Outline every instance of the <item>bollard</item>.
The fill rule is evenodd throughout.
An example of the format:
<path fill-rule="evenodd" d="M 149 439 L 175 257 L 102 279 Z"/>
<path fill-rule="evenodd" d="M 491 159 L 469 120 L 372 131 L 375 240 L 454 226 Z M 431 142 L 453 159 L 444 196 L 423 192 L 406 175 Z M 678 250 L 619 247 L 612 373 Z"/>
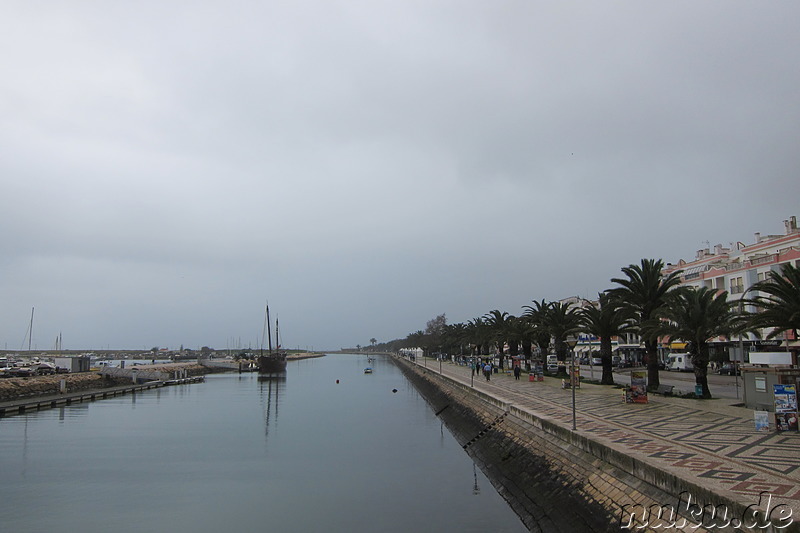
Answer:
<path fill-rule="evenodd" d="M 59 390 L 61 394 L 64 394 L 66 391 L 66 381 L 65 379 L 61 379 L 59 385 Z"/>

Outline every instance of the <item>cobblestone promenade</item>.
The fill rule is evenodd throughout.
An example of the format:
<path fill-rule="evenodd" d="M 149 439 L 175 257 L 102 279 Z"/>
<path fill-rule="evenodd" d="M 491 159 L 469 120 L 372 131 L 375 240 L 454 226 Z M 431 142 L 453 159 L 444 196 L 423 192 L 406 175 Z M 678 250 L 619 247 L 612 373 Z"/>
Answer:
<path fill-rule="evenodd" d="M 765 492 L 772 495 L 772 508 L 779 502 L 792 506 L 794 522 L 800 521 L 800 437 L 798 433 L 756 432 L 752 410 L 734 406 L 737 400 L 698 400 L 650 395 L 648 404 L 624 404 L 622 389 L 582 383 L 576 394 L 577 432 L 621 452 L 742 503 L 746 506 L 759 503 L 761 494 Z M 519 381 L 510 374 L 494 374 L 488 383 L 481 373 L 474 376 L 474 388 L 547 420 L 572 428 L 572 392 L 561 388 L 561 379 L 546 377 L 544 382 L 528 382 L 528 375 L 523 373 Z M 442 363 L 442 374 L 469 386 L 473 380 L 469 367 Z M 438 374 L 439 361 L 429 360 L 417 363 Z"/>

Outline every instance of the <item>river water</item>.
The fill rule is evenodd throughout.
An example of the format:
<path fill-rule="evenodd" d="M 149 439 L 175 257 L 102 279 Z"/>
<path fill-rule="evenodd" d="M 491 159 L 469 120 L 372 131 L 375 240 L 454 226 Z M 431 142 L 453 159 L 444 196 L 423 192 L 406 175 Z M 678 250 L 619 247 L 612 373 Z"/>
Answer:
<path fill-rule="evenodd" d="M 526 528 L 437 418 L 429 406 L 391 361 L 380 357 L 371 364 L 375 373 L 365 374 L 366 356 L 332 355 L 289 363 L 284 378 L 261 379 L 255 374 L 209 374 L 205 383 L 170 387 L 93 402 L 0 419 L 0 497 L 2 530 L 17 533 L 54 531 L 77 532 L 318 532 L 523 532 Z"/>

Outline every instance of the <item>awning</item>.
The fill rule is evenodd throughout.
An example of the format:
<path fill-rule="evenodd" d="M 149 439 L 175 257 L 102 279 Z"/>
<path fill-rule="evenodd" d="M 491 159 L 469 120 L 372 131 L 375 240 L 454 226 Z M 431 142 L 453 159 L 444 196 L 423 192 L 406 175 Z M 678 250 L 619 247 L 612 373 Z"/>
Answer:
<path fill-rule="evenodd" d="M 687 343 L 681 342 L 671 342 L 669 346 L 670 349 L 674 349 L 679 350 L 685 349 L 687 347 Z"/>
<path fill-rule="evenodd" d="M 692 267 L 685 269 L 682 270 L 682 275 L 686 276 L 687 275 L 696 274 L 708 270 L 708 264 L 703 264 L 705 265 L 701 265 Z"/>

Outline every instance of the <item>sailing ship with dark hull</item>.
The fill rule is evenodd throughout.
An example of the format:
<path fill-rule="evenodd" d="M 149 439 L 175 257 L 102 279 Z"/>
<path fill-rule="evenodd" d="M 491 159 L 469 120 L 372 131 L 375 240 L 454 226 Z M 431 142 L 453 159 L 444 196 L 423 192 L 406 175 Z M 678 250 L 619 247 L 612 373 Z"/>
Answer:
<path fill-rule="evenodd" d="M 268 339 L 268 352 L 264 354 L 263 345 L 263 335 L 262 342 L 261 352 L 257 360 L 258 370 L 259 374 L 272 374 L 285 372 L 286 368 L 286 357 L 287 355 L 285 351 L 281 351 L 278 333 L 278 322 L 276 318 L 276 350 L 273 352 L 272 344 L 269 312 L 269 308 L 267 304 L 265 315 L 265 328 Z"/>

